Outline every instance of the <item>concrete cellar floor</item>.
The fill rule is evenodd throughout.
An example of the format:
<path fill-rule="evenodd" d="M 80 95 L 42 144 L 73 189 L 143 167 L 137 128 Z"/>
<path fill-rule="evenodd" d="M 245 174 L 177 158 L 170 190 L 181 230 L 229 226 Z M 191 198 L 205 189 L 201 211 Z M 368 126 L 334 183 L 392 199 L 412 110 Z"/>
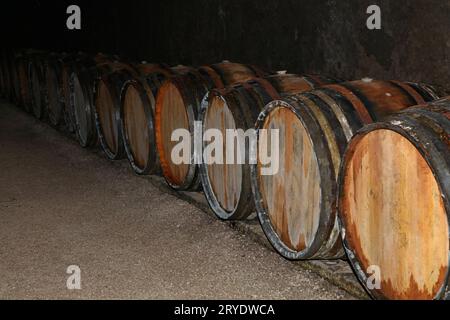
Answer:
<path fill-rule="evenodd" d="M 297 267 L 239 230 L 219 221 L 196 206 L 133 174 L 126 164 L 113 165 L 97 153 L 80 148 L 74 141 L 5 102 L 0 102 L 0 299 L 64 299 L 68 298 L 95 299 L 336 299 L 354 299 L 353 295 L 326 280 L 313 271 Z M 68 290 L 66 286 L 67 275 L 66 270 L 69 265 L 78 265 L 81 270 L 81 290 Z"/>

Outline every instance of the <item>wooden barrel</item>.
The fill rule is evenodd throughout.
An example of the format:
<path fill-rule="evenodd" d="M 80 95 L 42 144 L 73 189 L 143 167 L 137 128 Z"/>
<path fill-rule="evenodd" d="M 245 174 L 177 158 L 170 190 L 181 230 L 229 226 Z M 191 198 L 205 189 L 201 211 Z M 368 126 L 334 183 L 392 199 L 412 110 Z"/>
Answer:
<path fill-rule="evenodd" d="M 249 80 L 253 78 L 264 76 L 266 74 L 251 66 L 226 62 L 190 70 L 165 82 L 161 87 L 157 96 L 155 112 L 155 131 L 157 148 L 163 174 L 168 184 L 176 190 L 195 190 L 201 185 L 197 167 L 194 163 L 194 142 L 192 138 L 190 163 L 175 164 L 171 157 L 172 149 L 179 142 L 171 141 L 172 132 L 177 129 L 185 129 L 194 135 L 194 122 L 199 120 L 199 116 L 201 101 L 208 90 L 214 88 L 223 88 L 228 85 Z"/>
<path fill-rule="evenodd" d="M 30 56 L 28 67 L 28 76 L 30 88 L 31 100 L 31 110 L 33 115 L 38 119 L 44 119 L 46 115 L 46 87 L 45 72 L 46 54 L 34 54 Z"/>
<path fill-rule="evenodd" d="M 104 75 L 97 81 L 95 89 L 95 115 L 97 132 L 99 136 L 100 145 L 108 158 L 112 160 L 116 160 L 124 158 L 125 154 L 122 132 L 120 126 L 120 96 L 122 88 L 125 82 L 138 76 L 138 71 L 131 65 L 125 64 L 115 66 L 115 71 Z"/>
<path fill-rule="evenodd" d="M 281 73 L 263 78 L 254 79 L 222 89 L 213 89 L 206 95 L 202 105 L 202 111 L 200 117 L 203 130 L 218 129 L 224 138 L 226 137 L 226 130 L 231 130 L 241 129 L 245 131 L 253 128 L 259 114 L 266 104 L 275 99 L 279 99 L 283 96 L 309 91 L 316 87 L 327 84 L 335 83 L 337 80 L 316 76 L 302 76 Z M 247 144 L 245 151 L 245 163 L 226 164 L 225 153 L 221 163 L 212 163 L 206 158 L 200 166 L 200 173 L 203 190 L 210 207 L 217 216 L 222 219 L 246 219 L 254 210 L 254 202 L 252 194 L 250 176 L 249 149 Z M 236 156 L 238 146 L 234 140 L 234 147 L 225 140 L 223 150 L 233 151 Z M 211 142 L 203 141 L 203 150 L 207 149 Z"/>
<path fill-rule="evenodd" d="M 410 108 L 382 122 L 369 125 L 360 130 L 351 141 L 344 157 L 339 182 L 339 214 L 343 228 L 344 246 L 360 280 L 372 297 L 383 299 L 431 299 L 448 298 L 449 250 L 450 190 L 450 97 L 429 104 Z M 379 271 L 379 287 L 367 286 L 373 283 L 373 269 L 375 265 Z"/>
<path fill-rule="evenodd" d="M 6 97 L 6 91 L 5 72 L 4 65 L 5 55 L 5 51 L 6 50 L 2 49 L 0 51 L 0 97 Z"/>
<path fill-rule="evenodd" d="M 94 56 L 91 56 L 82 52 L 78 52 L 64 56 L 61 60 L 61 82 L 62 98 L 64 106 L 64 115 L 65 129 L 70 133 L 76 133 L 76 123 L 75 114 L 71 102 L 71 98 L 73 91 L 70 85 L 71 74 L 80 72 L 84 69 L 91 68 L 98 64 L 101 64 L 106 62 L 110 62 L 112 58 L 100 53 Z"/>
<path fill-rule="evenodd" d="M 156 64 L 149 64 L 145 63 L 138 66 L 139 76 L 126 82 L 123 87 L 121 95 L 120 124 L 123 137 L 124 147 L 127 157 L 132 168 L 136 174 L 143 175 L 157 173 L 159 169 L 159 161 L 157 156 L 154 129 L 154 115 L 156 95 L 158 90 L 167 78 L 176 74 L 178 68 L 170 68 L 164 65 Z"/>
<path fill-rule="evenodd" d="M 48 120 L 51 125 L 55 127 L 60 127 L 64 122 L 64 100 L 62 96 L 62 59 L 65 58 L 61 55 L 54 54 L 49 56 L 45 68 L 45 76 L 47 91 L 46 89 L 47 99 L 47 110 Z"/>
<path fill-rule="evenodd" d="M 75 133 L 79 144 L 83 147 L 88 147 L 96 145 L 98 141 L 98 137 L 95 117 L 94 92 L 97 82 L 103 74 L 108 74 L 115 71 L 115 66 L 122 65 L 116 61 L 102 61 L 98 64 L 96 59 L 92 60 L 88 59 L 82 59 L 74 64 L 72 72 L 69 79 L 70 95 L 70 108 L 73 113 L 75 124 Z"/>
<path fill-rule="evenodd" d="M 365 125 L 410 106 L 433 100 L 433 92 L 425 86 L 394 81 L 382 81 L 364 80 L 331 85 L 306 93 L 292 96 L 269 103 L 260 114 L 256 126 L 258 133 L 258 163 L 252 166 L 252 184 L 259 220 L 266 235 L 274 247 L 280 254 L 289 259 L 338 258 L 344 255 L 339 235 L 340 231 L 336 214 L 337 192 L 337 180 L 341 159 L 348 142 L 357 130 Z M 267 146 L 276 145 L 276 141 L 271 141 L 270 134 L 274 133 L 279 132 L 279 158 L 274 158 L 272 172 L 262 162 L 261 154 L 267 154 Z M 261 135 L 262 129 L 268 130 L 268 139 Z"/>
<path fill-rule="evenodd" d="M 18 50 L 14 50 L 10 59 L 11 84 L 12 86 L 12 102 L 16 104 L 17 106 L 22 107 L 23 107 L 23 102 L 21 93 L 21 89 L 18 68 L 17 59 L 20 55 L 20 51 Z"/>
<path fill-rule="evenodd" d="M 19 82 L 20 90 L 20 97 L 21 103 L 26 112 L 31 112 L 31 99 L 30 86 L 28 76 L 28 68 L 29 60 L 27 54 L 22 54 L 17 57 L 16 63 Z"/>
<path fill-rule="evenodd" d="M 70 108 L 74 118 L 75 126 L 75 133 L 79 144 L 83 147 L 89 147 L 97 144 L 98 138 L 95 122 L 93 94 L 96 80 L 101 73 L 105 73 L 109 71 L 107 65 L 91 66 L 86 66 L 85 62 L 79 60 L 75 65 L 69 79 L 70 95 Z"/>
<path fill-rule="evenodd" d="M 2 76 L 1 75 L 2 81 L 2 96 L 8 100 L 11 100 L 12 96 L 12 81 L 10 65 L 11 53 L 11 51 L 6 49 L 2 51 L 2 55 L 0 63 Z"/>
<path fill-rule="evenodd" d="M 73 110 L 71 106 L 71 93 L 70 80 L 71 74 L 75 72 L 81 66 L 92 66 L 96 63 L 86 55 L 82 53 L 74 53 L 76 54 L 68 55 L 62 57 L 60 65 L 61 69 L 61 75 L 60 82 L 61 92 L 64 108 L 64 117 L 65 129 L 70 133 L 75 133 L 76 127 L 75 115 Z"/>

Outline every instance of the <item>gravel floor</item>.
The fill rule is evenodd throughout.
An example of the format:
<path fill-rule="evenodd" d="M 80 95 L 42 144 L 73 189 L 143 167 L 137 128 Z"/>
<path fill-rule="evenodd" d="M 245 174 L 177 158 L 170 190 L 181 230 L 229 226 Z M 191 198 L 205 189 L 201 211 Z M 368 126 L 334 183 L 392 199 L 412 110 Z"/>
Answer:
<path fill-rule="evenodd" d="M 353 299 L 350 295 L 309 271 L 295 269 L 278 255 L 203 212 L 194 206 L 162 191 L 143 179 L 135 176 L 129 171 L 119 169 L 90 151 L 82 149 L 73 141 L 3 101 L 0 105 L 0 273 L 0 299 L 47 299 L 70 298 L 95 299 Z M 66 284 L 69 275 L 65 272 L 70 264 L 81 268 L 81 290 L 68 290 Z"/>

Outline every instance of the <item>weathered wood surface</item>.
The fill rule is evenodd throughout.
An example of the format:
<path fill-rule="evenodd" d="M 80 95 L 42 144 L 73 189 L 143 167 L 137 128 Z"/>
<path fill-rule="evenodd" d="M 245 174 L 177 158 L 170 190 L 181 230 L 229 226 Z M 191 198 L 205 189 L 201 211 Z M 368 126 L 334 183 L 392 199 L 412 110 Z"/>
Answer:
<path fill-rule="evenodd" d="M 138 91 L 132 86 L 130 86 L 125 93 L 123 105 L 123 116 L 122 123 L 129 149 L 132 154 L 132 160 L 138 168 L 143 168 L 147 165 L 150 149 L 156 147 L 151 144 L 148 128 L 149 125 L 147 121 L 146 107 L 142 101 Z"/>
<path fill-rule="evenodd" d="M 100 144 L 106 156 L 111 160 L 117 160 L 125 157 L 125 153 L 124 140 L 121 128 L 121 121 L 120 116 L 122 88 L 127 81 L 138 76 L 138 72 L 134 65 L 125 63 L 113 63 L 110 67 L 111 71 L 105 74 L 96 82 L 95 89 L 95 122 Z"/>
<path fill-rule="evenodd" d="M 190 129 L 189 125 L 190 125 L 183 98 L 176 86 L 169 82 L 169 83 L 162 88 L 160 93 L 166 97 L 162 102 L 159 110 L 159 114 L 157 110 L 157 118 L 164 119 L 164 121 L 157 122 L 156 129 L 159 134 L 157 136 L 157 141 L 164 141 L 158 144 L 158 148 L 160 159 L 166 160 L 161 162 L 161 166 L 166 178 L 174 184 L 178 185 L 182 184 L 188 173 L 190 165 L 185 163 L 183 164 L 173 164 L 171 155 L 173 147 L 179 142 L 170 140 L 173 132 L 178 129 Z"/>
<path fill-rule="evenodd" d="M 374 297 L 393 299 L 425 299 L 442 298 L 445 294 L 445 287 L 448 280 L 449 253 L 450 181 L 450 98 L 424 106 L 411 108 L 393 117 L 388 121 L 366 127 L 353 139 L 346 153 L 342 169 L 339 205 L 339 212 L 345 231 L 345 244 L 360 279 L 365 287 L 369 266 L 379 266 L 381 286 L 378 290 L 367 289 Z"/>
<path fill-rule="evenodd" d="M 170 68 L 164 65 L 143 63 L 136 66 L 138 74 L 124 83 L 121 93 L 120 120 L 120 124 L 123 135 L 123 142 L 126 155 L 134 172 L 141 175 L 154 173 L 158 172 L 160 168 L 156 150 L 155 134 L 154 129 L 155 105 L 156 95 L 163 82 L 169 77 L 175 75 L 179 67 Z"/>

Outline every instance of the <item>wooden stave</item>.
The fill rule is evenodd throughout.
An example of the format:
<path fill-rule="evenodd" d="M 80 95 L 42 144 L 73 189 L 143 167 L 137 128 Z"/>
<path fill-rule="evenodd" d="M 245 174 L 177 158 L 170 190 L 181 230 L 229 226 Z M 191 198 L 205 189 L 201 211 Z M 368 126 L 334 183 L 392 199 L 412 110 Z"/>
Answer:
<path fill-rule="evenodd" d="M 424 159 L 433 173 L 439 187 L 447 214 L 447 221 L 450 231 L 450 175 L 449 171 L 450 165 L 450 146 L 449 142 L 450 128 L 450 97 L 425 104 L 411 107 L 380 122 L 373 123 L 365 126 L 358 131 L 350 142 L 342 162 L 340 169 L 341 173 L 339 177 L 338 204 L 339 222 L 342 229 L 342 237 L 343 247 L 346 252 L 349 261 L 358 279 L 368 294 L 374 299 L 389 299 L 384 294 L 376 289 L 372 290 L 367 287 L 368 276 L 364 273 L 356 254 L 347 240 L 347 225 L 343 217 L 342 208 L 342 203 L 345 195 L 344 192 L 345 169 L 353 153 L 358 142 L 367 134 L 376 130 L 390 130 L 399 134 L 410 142 L 417 149 Z M 449 253 L 449 264 L 446 271 L 445 282 L 438 291 L 436 295 L 433 299 L 450 299 L 450 251 Z M 437 127 L 443 128 L 447 135 L 445 139 L 435 128 L 435 126 L 427 124 L 428 121 L 434 122 Z M 447 112 L 447 119 L 444 119 L 439 113 L 435 113 L 431 108 L 436 107 Z"/>
<path fill-rule="evenodd" d="M 139 175 L 145 175 L 158 173 L 160 169 L 159 157 L 156 151 L 156 143 L 154 122 L 155 112 L 156 96 L 159 89 L 165 80 L 171 76 L 174 76 L 180 68 L 171 68 L 163 64 L 155 65 L 141 64 L 138 68 L 140 75 L 125 82 L 120 93 L 120 125 L 123 136 L 123 141 L 125 153 L 130 164 L 134 172 Z M 148 156 L 146 160 L 146 165 L 142 166 L 138 165 L 134 155 L 132 147 L 127 136 L 127 131 L 124 121 L 125 117 L 124 110 L 125 99 L 127 91 L 130 87 L 134 88 L 138 93 L 143 106 L 147 124 L 147 132 L 149 139 L 150 146 Z"/>
<path fill-rule="evenodd" d="M 327 239 L 318 250 L 316 240 L 309 250 L 305 250 L 301 252 L 296 251 L 289 248 L 281 241 L 277 233 L 272 226 L 269 215 L 264 206 L 262 196 L 259 185 L 259 179 L 257 166 L 252 165 L 252 185 L 258 216 L 264 232 L 274 248 L 279 253 L 284 257 L 291 260 L 298 260 L 318 258 L 321 259 L 329 259 L 340 258 L 344 256 L 344 252 L 338 242 L 340 242 L 338 230 L 339 230 L 339 225 L 336 212 L 333 213 L 333 219 L 329 219 L 328 227 L 318 230 L 318 236 Z M 334 102 L 338 105 L 347 118 L 349 129 L 353 132 L 358 129 L 364 124 L 364 121 L 358 118 L 363 117 L 342 92 L 352 89 L 358 91 L 350 85 L 354 85 L 358 82 L 354 82 L 347 83 L 336 85 L 327 85 L 323 87 L 300 96 L 317 95 L 333 97 Z M 284 101 L 288 101 L 287 105 L 295 104 L 299 102 L 295 95 L 279 101 L 274 101 L 265 107 L 269 109 L 261 114 L 256 126 L 257 130 L 261 129 L 265 118 L 268 114 L 274 108 L 274 104 L 279 103 Z M 328 178 L 327 184 L 337 185 L 337 176 L 333 179 L 326 175 L 324 176 Z M 331 198 L 336 198 L 336 194 L 337 186 L 334 187 L 332 194 Z M 331 230 L 330 236 L 322 237 L 321 232 L 328 232 Z M 340 140 L 340 150 L 345 149 L 346 145 L 342 144 L 342 140 Z M 338 168 L 332 165 L 333 171 L 337 172 Z M 375 115 L 380 111 L 375 108 Z M 397 84 L 387 81 L 391 85 L 397 85 Z M 308 108 L 304 103 L 302 108 Z M 314 123 L 311 119 L 310 126 Z M 412 97 L 405 93 L 410 99 Z M 315 121 L 316 125 L 321 126 Z M 330 229 L 331 223 L 333 225 Z"/>
<path fill-rule="evenodd" d="M 311 90 L 315 87 L 333 83 L 338 80 L 320 76 L 311 77 L 307 75 L 302 76 L 291 74 L 278 73 L 280 74 L 270 75 L 263 78 L 252 79 L 244 83 L 232 86 L 227 89 L 214 89 L 209 92 L 202 103 L 202 111 L 200 117 L 203 127 L 203 133 L 205 130 L 205 117 L 208 106 L 207 100 L 212 96 L 221 97 L 225 102 L 232 113 L 237 116 L 233 117 L 242 123 L 236 127 L 245 130 L 253 128 L 261 110 L 271 101 L 293 93 L 298 93 Z M 201 164 L 200 169 L 202 184 L 202 188 L 205 194 L 208 204 L 217 217 L 224 220 L 238 220 L 247 218 L 254 210 L 254 203 L 250 178 L 250 165 L 242 165 L 243 172 L 244 176 L 242 182 L 249 182 L 241 185 L 241 194 L 247 195 L 240 199 L 235 209 L 231 213 L 222 208 L 212 187 L 208 172 L 208 166 L 205 164 Z M 238 103 L 232 103 L 236 99 L 241 101 Z M 203 142 L 203 149 L 208 143 Z M 245 119 L 245 121 L 240 121 L 240 119 Z M 247 106 L 241 110 L 243 106 Z"/>
<path fill-rule="evenodd" d="M 101 148 L 109 160 L 119 160 L 125 158 L 125 152 L 121 127 L 120 114 L 120 107 L 121 103 L 120 96 L 122 88 L 126 81 L 136 76 L 137 72 L 132 65 L 124 65 L 122 66 L 118 65 L 114 68 L 121 68 L 119 70 L 101 75 L 96 81 L 94 87 L 94 111 L 95 125 Z M 103 129 L 98 108 L 99 104 L 99 88 L 101 84 L 104 85 L 113 103 L 112 107 L 114 112 L 115 123 L 111 124 L 117 128 L 117 135 L 115 143 L 118 149 L 114 151 L 109 145 Z"/>
<path fill-rule="evenodd" d="M 229 79 L 218 71 L 235 64 L 225 60 L 221 63 L 188 70 L 185 74 L 173 77 L 167 81 L 175 85 L 183 98 L 189 124 L 189 131 L 193 133 L 194 127 L 194 121 L 199 120 L 201 109 L 201 104 L 206 93 L 213 88 L 222 88 L 233 83 L 228 83 Z M 164 178 L 170 187 L 176 190 L 198 190 L 201 184 L 200 175 L 198 166 L 194 164 L 190 164 L 186 175 L 182 183 L 175 183 L 170 171 L 170 162 L 166 159 L 163 148 L 163 143 L 160 132 L 161 126 L 161 101 L 165 88 L 164 84 L 158 94 L 156 105 L 155 120 L 156 140 L 159 157 Z M 266 73 L 249 65 L 236 64 L 247 69 L 249 73 L 253 73 L 254 78 Z M 192 152 L 195 149 L 192 143 Z M 194 158 L 192 153 L 191 158 Z M 253 78 L 249 76 L 249 79 Z"/>

